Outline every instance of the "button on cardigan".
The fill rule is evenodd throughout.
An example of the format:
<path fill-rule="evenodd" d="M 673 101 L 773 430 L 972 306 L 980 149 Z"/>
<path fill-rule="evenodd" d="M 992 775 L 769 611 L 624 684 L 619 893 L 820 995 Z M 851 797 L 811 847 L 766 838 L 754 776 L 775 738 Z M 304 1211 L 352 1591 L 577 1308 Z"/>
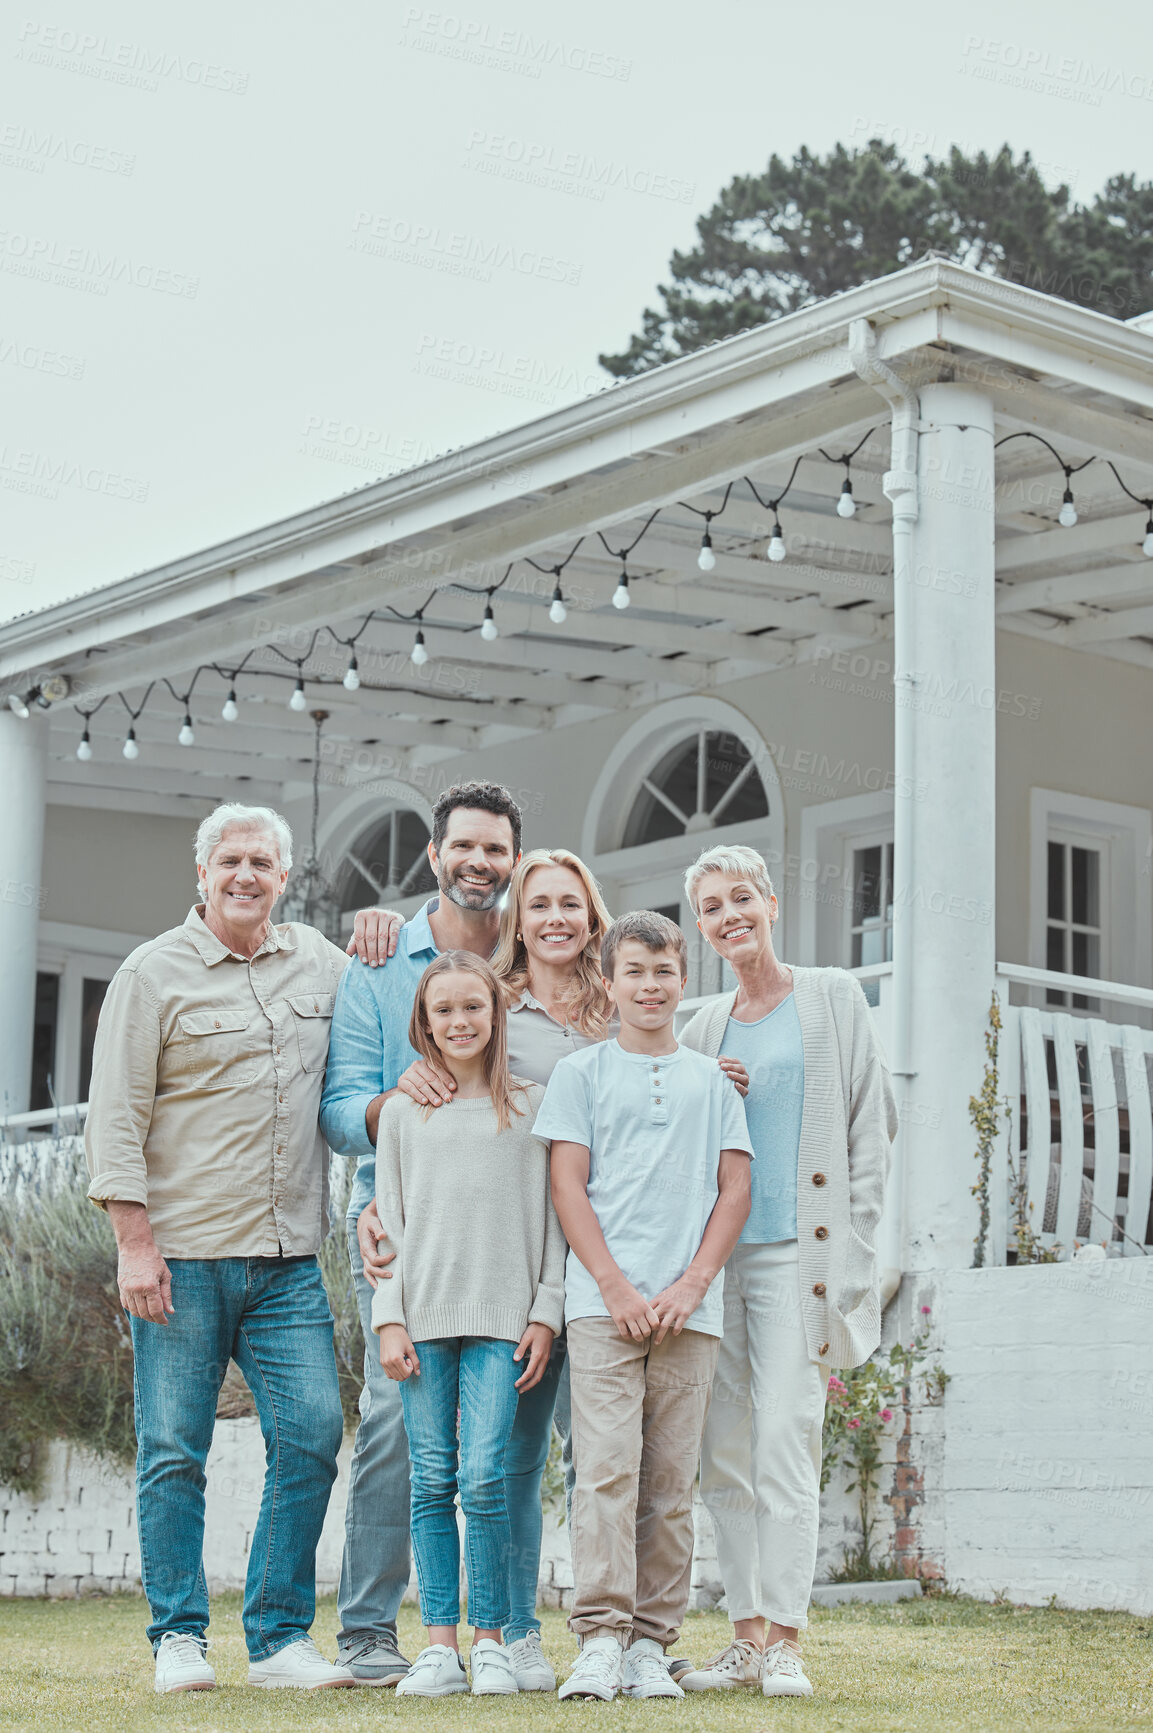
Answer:
<path fill-rule="evenodd" d="M 843 1369 L 861 1364 L 880 1342 L 880 1292 L 875 1243 L 897 1123 L 895 1096 L 871 1012 L 858 980 L 844 969 L 793 967 L 793 990 L 802 1033 L 805 1084 L 799 1149 L 797 1201 L 799 1277 L 807 1347 L 811 1358 Z M 736 991 L 718 997 L 697 1012 L 679 1039 L 711 1057 L 719 1055 Z"/>

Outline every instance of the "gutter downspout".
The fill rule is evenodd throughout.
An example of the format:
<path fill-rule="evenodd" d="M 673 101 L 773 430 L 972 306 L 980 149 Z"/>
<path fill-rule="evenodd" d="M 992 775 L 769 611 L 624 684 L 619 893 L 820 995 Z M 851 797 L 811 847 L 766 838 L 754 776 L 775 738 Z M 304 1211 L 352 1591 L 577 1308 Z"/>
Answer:
<path fill-rule="evenodd" d="M 915 710 L 910 701 L 917 685 L 910 658 L 912 627 L 908 605 L 913 593 L 914 526 L 918 517 L 918 437 L 920 429 L 919 397 L 878 354 L 875 331 L 866 318 L 856 318 L 849 323 L 848 356 L 856 374 L 882 396 L 892 408 L 891 467 L 883 479 L 883 491 L 891 503 L 894 570 L 894 773 L 897 790 L 915 786 Z M 895 902 L 893 920 L 893 970 L 892 1071 L 897 1077 L 913 1077 L 910 1037 L 913 960 L 900 905 Z M 894 857 L 906 874 L 913 860 L 912 802 L 897 795 L 894 801 Z M 882 1268 L 881 1301 L 882 1310 L 896 1294 L 901 1278 L 902 1235 L 898 1226 L 896 1248 L 889 1248 L 893 1261 Z"/>

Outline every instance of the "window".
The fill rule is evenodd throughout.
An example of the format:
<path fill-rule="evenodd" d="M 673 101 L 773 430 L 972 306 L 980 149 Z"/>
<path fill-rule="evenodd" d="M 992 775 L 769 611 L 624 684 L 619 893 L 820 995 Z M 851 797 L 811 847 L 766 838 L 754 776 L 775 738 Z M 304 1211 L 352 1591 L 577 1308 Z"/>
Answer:
<path fill-rule="evenodd" d="M 80 1060 L 78 1100 L 87 1101 L 91 1082 L 94 1044 L 99 1016 L 109 983 L 106 979 L 86 977 L 82 981 L 80 1037 Z"/>
<path fill-rule="evenodd" d="M 1101 979 L 1104 953 L 1102 886 L 1108 875 L 1102 864 L 1106 847 L 1089 845 L 1050 832 L 1047 848 L 1046 968 L 1057 972 Z M 1084 995 L 1047 990 L 1046 1003 L 1072 1006 L 1077 1009 L 1097 1008 L 1097 1002 Z"/>
<path fill-rule="evenodd" d="M 436 889 L 436 880 L 427 858 L 428 828 L 418 813 L 410 809 L 395 808 L 361 832 L 353 846 L 346 850 L 336 876 L 336 891 L 341 910 L 347 913 L 368 906 L 392 906 L 409 898 L 427 896 Z"/>
<path fill-rule="evenodd" d="M 1030 936 L 1028 961 L 1033 967 L 1100 980 L 1148 986 L 1153 968 L 1153 942 L 1148 875 L 1153 839 L 1153 816 L 1145 809 L 1035 787 L 1031 792 L 1030 829 Z M 1134 1010 L 1100 997 L 1048 987 L 1037 991 L 1034 1002 L 1134 1022 Z"/>
<path fill-rule="evenodd" d="M 882 840 L 849 845 L 848 875 L 850 894 L 848 899 L 849 937 L 847 961 L 851 969 L 892 960 L 893 894 L 893 844 L 888 834 Z"/>
<path fill-rule="evenodd" d="M 33 1042 L 32 1073 L 29 1105 L 32 1112 L 52 1106 L 52 1094 L 56 1091 L 56 1047 L 59 1013 L 61 976 L 54 972 L 38 972 L 36 978 Z"/>
<path fill-rule="evenodd" d="M 877 791 L 805 807 L 801 814 L 801 851 L 782 887 L 799 902 L 799 930 L 794 953 L 799 963 L 857 968 L 891 961 L 893 917 L 893 793 Z"/>
<path fill-rule="evenodd" d="M 769 814 L 768 796 L 749 749 L 735 734 L 701 729 L 690 739 L 682 740 L 663 755 L 643 782 L 626 822 L 623 843 L 626 848 L 713 829 L 722 821 L 729 826 L 765 817 Z"/>

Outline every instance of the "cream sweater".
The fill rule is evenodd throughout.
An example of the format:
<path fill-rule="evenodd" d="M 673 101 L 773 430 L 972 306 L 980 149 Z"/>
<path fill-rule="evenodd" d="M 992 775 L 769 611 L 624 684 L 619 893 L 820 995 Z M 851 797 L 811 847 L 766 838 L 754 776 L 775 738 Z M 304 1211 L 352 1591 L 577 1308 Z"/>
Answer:
<path fill-rule="evenodd" d="M 525 1109 L 500 1133 L 489 1097 L 451 1101 L 428 1114 L 402 1093 L 385 1102 L 379 1124 L 376 1165 L 378 1210 L 395 1256 L 392 1279 L 379 1282 L 372 1300 L 372 1329 L 378 1332 L 386 1323 L 404 1324 L 413 1342 L 469 1336 L 518 1341 L 529 1323 L 540 1322 L 559 1334 L 563 1321 L 566 1244 L 550 1196 L 548 1145 L 530 1132 L 544 1090 L 533 1083 L 514 1102 Z"/>
<path fill-rule="evenodd" d="M 802 1311 L 810 1358 L 832 1368 L 849 1368 L 865 1361 L 880 1341 L 880 1293 L 875 1241 L 897 1122 L 895 1098 L 870 1009 L 857 978 L 838 968 L 793 967 L 793 988 L 804 1050 L 804 1091 L 797 1183 L 798 1252 Z M 736 991 L 719 996 L 696 1014 L 680 1036 L 684 1044 L 714 1057 L 719 1055 Z"/>

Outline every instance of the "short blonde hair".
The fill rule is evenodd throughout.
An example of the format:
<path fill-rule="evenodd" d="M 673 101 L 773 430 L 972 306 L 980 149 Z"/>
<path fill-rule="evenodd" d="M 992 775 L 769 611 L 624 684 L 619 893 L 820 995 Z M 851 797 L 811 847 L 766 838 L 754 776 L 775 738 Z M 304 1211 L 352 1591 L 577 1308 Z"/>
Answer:
<path fill-rule="evenodd" d="M 774 889 L 767 865 L 760 853 L 747 845 L 715 845 L 705 850 L 685 873 L 685 895 L 695 913 L 699 914 L 697 895 L 699 887 L 705 877 L 718 873 L 730 878 L 749 880 L 767 902 L 775 895 Z"/>

